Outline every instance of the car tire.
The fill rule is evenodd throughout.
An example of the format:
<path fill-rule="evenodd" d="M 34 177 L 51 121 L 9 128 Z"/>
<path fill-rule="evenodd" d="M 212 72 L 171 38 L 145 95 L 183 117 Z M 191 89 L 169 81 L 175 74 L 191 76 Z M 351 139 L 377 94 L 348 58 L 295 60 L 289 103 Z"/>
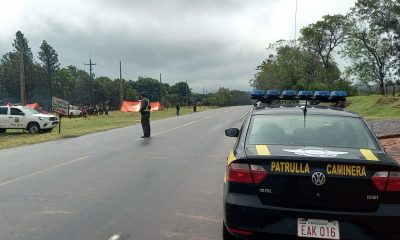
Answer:
<path fill-rule="evenodd" d="M 5 133 L 6 131 L 6 129 L 2 128 L 0 128 L 0 133 Z"/>
<path fill-rule="evenodd" d="M 34 134 L 38 133 L 40 130 L 40 126 L 36 123 L 30 123 L 28 126 L 27 131 L 28 129 L 29 133 Z"/>
<path fill-rule="evenodd" d="M 240 238 L 236 238 L 238 237 L 232 235 L 227 229 L 224 223 L 222 224 L 223 226 L 222 225 L 223 230 L 222 228 L 223 234 L 222 232 L 223 238 L 223 240 L 240 240 Z"/>

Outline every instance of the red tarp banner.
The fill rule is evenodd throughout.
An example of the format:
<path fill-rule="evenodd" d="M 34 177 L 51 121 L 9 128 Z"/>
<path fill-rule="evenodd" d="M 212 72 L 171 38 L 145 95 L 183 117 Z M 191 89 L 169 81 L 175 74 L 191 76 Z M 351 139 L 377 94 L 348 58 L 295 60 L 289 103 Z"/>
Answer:
<path fill-rule="evenodd" d="M 137 102 L 123 101 L 121 109 L 122 112 L 138 112 L 140 108 L 140 102 Z"/>
<path fill-rule="evenodd" d="M 140 102 L 138 101 L 123 101 L 123 103 L 121 109 L 122 112 L 139 112 L 140 108 Z M 151 102 L 150 101 L 151 111 L 163 110 L 163 107 L 160 102 Z"/>
<path fill-rule="evenodd" d="M 164 108 L 160 102 L 152 102 L 150 103 L 151 109 L 151 111 L 163 110 Z"/>
<path fill-rule="evenodd" d="M 40 107 L 41 106 L 37 103 L 30 103 L 32 104 L 27 104 L 26 107 L 34 109 L 39 109 Z"/>
<path fill-rule="evenodd" d="M 46 111 L 42 109 L 41 110 L 39 103 L 33 103 L 31 104 L 27 104 L 26 107 L 34 109 L 40 112 L 41 113 L 45 114 L 49 114 L 50 113 Z"/>

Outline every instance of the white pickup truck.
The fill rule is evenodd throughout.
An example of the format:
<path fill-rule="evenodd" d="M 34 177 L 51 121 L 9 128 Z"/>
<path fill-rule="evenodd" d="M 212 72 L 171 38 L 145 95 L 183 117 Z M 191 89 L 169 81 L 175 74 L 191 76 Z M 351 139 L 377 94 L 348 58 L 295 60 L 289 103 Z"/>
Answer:
<path fill-rule="evenodd" d="M 24 129 L 29 131 L 29 133 L 34 134 L 40 132 L 51 132 L 58 124 L 58 119 L 56 116 L 48 114 L 42 114 L 33 109 L 23 106 L 0 106 L 0 133 L 4 133 L 8 129 Z"/>

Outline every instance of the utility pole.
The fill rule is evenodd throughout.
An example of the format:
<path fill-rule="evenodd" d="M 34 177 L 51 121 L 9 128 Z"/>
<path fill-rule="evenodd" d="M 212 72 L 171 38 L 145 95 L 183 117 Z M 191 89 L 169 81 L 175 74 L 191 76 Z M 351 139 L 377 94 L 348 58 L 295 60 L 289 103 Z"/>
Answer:
<path fill-rule="evenodd" d="M 123 84 L 122 77 L 122 73 L 121 60 L 119 63 L 120 76 L 119 80 L 120 78 L 120 102 L 122 108 L 123 98 Z"/>
<path fill-rule="evenodd" d="M 185 93 L 186 99 L 186 103 L 189 107 L 188 94 L 188 88 L 187 79 L 186 81 Z"/>
<path fill-rule="evenodd" d="M 19 43 L 19 51 L 20 69 L 20 104 L 22 105 L 26 105 L 26 97 L 25 80 L 25 71 L 24 52 L 24 47 L 22 42 L 20 40 Z"/>
<path fill-rule="evenodd" d="M 160 82 L 160 103 L 162 106 L 162 85 L 161 72 L 160 74 L 160 78 L 159 76 Z"/>
<path fill-rule="evenodd" d="M 92 63 L 91 59 L 90 57 L 90 61 L 89 64 L 84 63 L 86 64 L 83 65 L 89 65 L 90 74 L 89 85 L 89 92 L 90 90 L 89 97 L 89 106 L 92 106 L 92 70 L 93 70 L 92 66 L 97 65 L 96 63 Z"/>

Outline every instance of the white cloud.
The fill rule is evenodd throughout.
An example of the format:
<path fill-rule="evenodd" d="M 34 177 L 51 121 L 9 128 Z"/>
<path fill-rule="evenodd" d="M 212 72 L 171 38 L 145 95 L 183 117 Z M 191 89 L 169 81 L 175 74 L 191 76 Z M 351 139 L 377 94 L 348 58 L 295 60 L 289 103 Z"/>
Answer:
<path fill-rule="evenodd" d="M 230 88 L 249 89 L 248 80 L 254 76 L 256 66 L 266 57 L 265 47 L 278 39 L 294 39 L 294 24 L 295 0 L 254 0 L 250 1 L 234 0 L 205 0 L 199 1 L 177 0 L 146 0 L 141 1 L 121 0 L 117 1 L 107 0 L 90 0 L 86 1 L 72 0 L 66 1 L 44 0 L 15 0 L 3 5 L 0 11 L 0 27 L 2 31 L 0 38 L 0 55 L 12 50 L 12 43 L 16 31 L 21 30 L 29 40 L 31 47 L 36 57 L 42 40 L 46 40 L 57 50 L 62 66 L 75 65 L 79 68 L 87 68 L 82 64 L 88 61 L 89 53 L 97 64 L 95 71 L 97 76 L 104 75 L 114 78 L 118 78 L 118 61 L 123 60 L 123 74 L 126 78 L 135 79 L 139 76 L 143 75 L 157 78 L 160 71 L 170 83 L 186 79 L 194 89 L 199 90 L 204 86 L 208 89 L 224 86 Z M 354 0 L 323 1 L 319 0 L 298 0 L 297 30 L 315 21 L 327 14 L 346 13 L 353 4 Z"/>

